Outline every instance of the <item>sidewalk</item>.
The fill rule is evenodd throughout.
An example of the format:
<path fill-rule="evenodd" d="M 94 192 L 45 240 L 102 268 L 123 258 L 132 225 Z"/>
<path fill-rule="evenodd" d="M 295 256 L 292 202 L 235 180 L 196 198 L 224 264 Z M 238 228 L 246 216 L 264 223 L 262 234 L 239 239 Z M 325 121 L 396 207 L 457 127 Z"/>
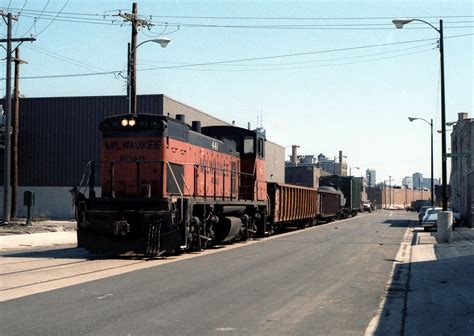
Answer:
<path fill-rule="evenodd" d="M 437 232 L 424 232 L 421 227 L 409 227 L 394 262 L 391 279 L 386 289 L 386 294 L 376 315 L 367 328 L 366 335 L 473 335 L 474 329 L 474 230 L 466 227 L 456 227 L 450 243 L 441 243 L 436 240 Z"/>
<path fill-rule="evenodd" d="M 405 324 L 405 335 L 474 335 L 474 229 L 463 227 L 458 227 L 454 230 L 451 243 L 438 243 L 436 239 L 436 232 L 417 232 L 415 245 L 412 246 L 409 291 L 407 297 L 407 312 Z"/>
<path fill-rule="evenodd" d="M 58 245 L 63 245 L 76 244 L 77 240 L 76 235 L 76 229 L 77 225 L 76 221 L 68 220 L 56 220 L 34 221 L 31 226 L 25 226 L 25 220 L 20 220 L 16 221 L 12 221 L 9 225 L 0 225 L 0 250 L 3 251 L 14 249 L 22 249 L 36 247 L 42 247 Z"/>

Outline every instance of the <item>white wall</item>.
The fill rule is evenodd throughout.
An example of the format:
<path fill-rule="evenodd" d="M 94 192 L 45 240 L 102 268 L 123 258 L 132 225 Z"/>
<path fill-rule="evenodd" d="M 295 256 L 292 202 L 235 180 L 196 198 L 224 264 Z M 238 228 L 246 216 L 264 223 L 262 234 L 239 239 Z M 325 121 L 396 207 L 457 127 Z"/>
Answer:
<path fill-rule="evenodd" d="M 37 218 L 39 217 L 47 219 L 74 219 L 74 209 L 72 205 L 72 198 L 69 191 L 72 187 L 19 187 L 17 202 L 17 213 L 18 217 L 26 217 L 27 208 L 23 204 L 23 193 L 27 190 L 35 192 L 35 204 L 32 208 L 32 216 Z M 3 187 L 0 187 L 0 215 L 3 216 Z M 96 188 L 97 195 L 100 195 L 100 188 Z"/>

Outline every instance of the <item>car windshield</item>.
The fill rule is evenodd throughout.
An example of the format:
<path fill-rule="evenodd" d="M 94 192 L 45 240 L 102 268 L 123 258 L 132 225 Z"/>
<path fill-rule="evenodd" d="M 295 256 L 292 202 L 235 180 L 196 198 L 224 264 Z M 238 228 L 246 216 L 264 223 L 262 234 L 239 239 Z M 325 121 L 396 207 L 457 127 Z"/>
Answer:
<path fill-rule="evenodd" d="M 428 215 L 432 214 L 436 214 L 440 212 L 443 209 L 439 208 L 428 208 L 430 209 L 426 210 L 426 214 Z"/>
<path fill-rule="evenodd" d="M 423 222 L 436 222 L 437 220 L 437 213 L 431 213 L 433 214 L 429 214 L 424 217 Z"/>
<path fill-rule="evenodd" d="M 424 213 L 428 210 L 427 209 L 431 208 L 428 206 L 424 206 L 420 208 L 420 212 L 423 213 Z"/>

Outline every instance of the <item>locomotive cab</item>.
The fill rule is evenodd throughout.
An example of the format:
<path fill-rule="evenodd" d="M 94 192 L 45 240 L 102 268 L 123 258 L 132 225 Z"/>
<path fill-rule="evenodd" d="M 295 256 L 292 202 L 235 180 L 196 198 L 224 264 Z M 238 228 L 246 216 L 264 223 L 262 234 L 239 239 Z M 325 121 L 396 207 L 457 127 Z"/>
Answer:
<path fill-rule="evenodd" d="M 240 156 L 240 178 L 239 199 L 246 200 L 254 200 L 262 201 L 266 200 L 267 194 L 265 176 L 265 134 L 257 130 L 253 131 L 233 126 L 209 126 L 202 128 L 202 133 L 222 141 L 225 144 L 229 144 L 235 147 Z"/>

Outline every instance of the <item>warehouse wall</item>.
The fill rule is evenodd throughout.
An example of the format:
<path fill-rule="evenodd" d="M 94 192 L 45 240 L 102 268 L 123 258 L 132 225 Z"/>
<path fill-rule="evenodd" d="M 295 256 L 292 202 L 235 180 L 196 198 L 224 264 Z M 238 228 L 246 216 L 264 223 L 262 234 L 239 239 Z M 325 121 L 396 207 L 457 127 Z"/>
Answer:
<path fill-rule="evenodd" d="M 70 197 L 67 190 L 81 182 L 87 164 L 90 160 L 99 161 L 100 135 L 98 128 L 100 123 L 105 117 L 128 113 L 128 103 L 125 96 L 92 96 L 88 97 L 68 97 L 24 98 L 20 100 L 19 166 L 19 185 L 25 188 L 20 188 L 18 208 L 21 210 L 23 190 L 36 190 L 38 202 L 34 211 L 37 216 L 43 214 L 52 218 L 66 218 L 71 215 Z M 201 120 L 202 126 L 213 125 L 225 125 L 229 123 L 164 95 L 139 95 L 137 101 L 139 113 L 175 116 L 177 114 L 185 114 L 188 125 L 194 120 Z M 268 181 L 284 182 L 284 147 L 267 140 L 266 145 L 267 177 Z M 0 150 L 0 185 L 3 185 L 3 150 Z M 100 184 L 97 178 L 96 185 Z"/>

